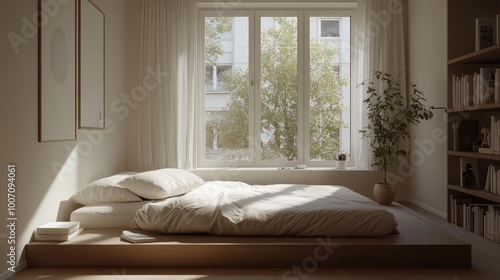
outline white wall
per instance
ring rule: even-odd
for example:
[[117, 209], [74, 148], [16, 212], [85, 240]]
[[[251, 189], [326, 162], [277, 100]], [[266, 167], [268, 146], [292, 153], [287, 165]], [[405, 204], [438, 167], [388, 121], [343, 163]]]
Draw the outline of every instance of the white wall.
[[[99, 0], [93, 1], [106, 13], [106, 116], [109, 120], [107, 130], [103, 131], [78, 130], [77, 141], [37, 143], [38, 120], [37, 101], [37, 33], [23, 35], [23, 27], [25, 20], [32, 21], [37, 11], [37, 0], [2, 0], [0, 4], [0, 90], [1, 94], [0, 109], [1, 114], [0, 123], [1, 138], [0, 153], [0, 206], [0, 278], [5, 277], [8, 266], [7, 261], [8, 244], [7, 211], [7, 164], [15, 164], [17, 168], [16, 175], [16, 230], [15, 234], [17, 259], [23, 261], [22, 255], [24, 246], [30, 239], [33, 229], [42, 224], [56, 219], [59, 203], [67, 199], [80, 188], [92, 180], [118, 172], [125, 171], [135, 163], [127, 162], [128, 158], [126, 154], [129, 135], [127, 123], [133, 121], [126, 118], [120, 119], [118, 114], [110, 109], [110, 104], [122, 94], [129, 92], [138, 79], [137, 60], [140, 19], [140, 0]], [[15, 53], [7, 36], [11, 31], [27, 39], [27, 43], [19, 46], [19, 52]]]
[[[409, 75], [411, 80], [417, 84], [419, 89], [425, 93], [429, 105], [446, 107], [447, 79], [447, 0], [423, 0], [413, 1], [409, 0]], [[444, 110], [434, 110], [434, 118], [428, 122], [424, 122], [413, 130], [414, 139], [412, 143], [411, 155], [413, 155], [413, 161], [412, 165], [415, 169], [411, 176], [409, 186], [410, 200], [439, 214], [445, 214], [447, 202], [446, 192], [447, 184], [447, 160], [446, 133], [447, 129], [446, 116]]]

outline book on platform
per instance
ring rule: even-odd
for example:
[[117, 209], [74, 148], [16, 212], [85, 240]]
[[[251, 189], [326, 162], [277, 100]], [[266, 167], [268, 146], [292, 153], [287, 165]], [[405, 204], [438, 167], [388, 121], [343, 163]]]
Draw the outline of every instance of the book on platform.
[[37, 229], [37, 233], [40, 234], [70, 234], [77, 230], [79, 227], [79, 222], [50, 222], [48, 223], [38, 227]]
[[36, 231], [35, 229], [34, 236], [34, 240], [37, 241], [66, 241], [70, 240], [76, 236], [85, 229], [83, 228], [79, 228], [69, 234], [40, 234], [37, 229]]
[[140, 243], [155, 242], [156, 240], [156, 238], [154, 237], [139, 233], [132, 232], [128, 231], [123, 231], [120, 238], [131, 243]]

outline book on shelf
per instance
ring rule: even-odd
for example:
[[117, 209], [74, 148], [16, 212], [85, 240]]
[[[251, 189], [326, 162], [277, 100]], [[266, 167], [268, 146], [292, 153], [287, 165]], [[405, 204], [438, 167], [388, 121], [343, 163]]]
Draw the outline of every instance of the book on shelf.
[[496, 34], [496, 44], [500, 44], [500, 16], [498, 13], [495, 18]]
[[499, 125], [498, 118], [494, 116], [490, 116], [490, 144], [491, 152], [494, 154], [499, 154], [500, 152], [500, 147], [499, 149], [500, 144], [499, 141], [498, 136]]
[[475, 23], [475, 50], [478, 51], [485, 48], [495, 45], [497, 41], [496, 34], [496, 29], [497, 24], [496, 22], [496, 18], [476, 18]]
[[494, 168], [492, 164], [491, 163], [488, 167], [486, 180], [485, 183], [485, 191], [487, 191], [488, 192], [495, 183], [493, 181], [493, 175], [494, 173], [493, 168]]
[[466, 229], [466, 230], [471, 231], [474, 229], [472, 228], [473, 222], [473, 217], [471, 209], [470, 204], [462, 204], [460, 209], [462, 209], [463, 213], [462, 212], [461, 216], [463, 219], [461, 223], [462, 223], [462, 228]]
[[487, 177], [484, 190], [491, 193], [495, 194], [500, 195], [500, 166], [495, 166], [491, 164], [488, 167], [487, 173]]
[[453, 132], [453, 151], [473, 151], [473, 147], [474, 143], [479, 137], [478, 132], [479, 122], [476, 120], [462, 120], [456, 121], [451, 123], [451, 129]]
[[479, 104], [484, 104], [493, 103], [495, 100], [495, 82], [496, 68], [485, 67], [481, 67], [479, 71], [479, 92], [481, 103]]
[[488, 239], [493, 241], [500, 242], [500, 204], [490, 204], [492, 205], [488, 205], [488, 209], [486, 213], [484, 218], [485, 220], [484, 237]]
[[500, 68], [496, 68], [495, 73], [495, 87], [494, 102], [496, 103], [500, 102]]
[[485, 228], [485, 214], [487, 213], [489, 204], [470, 204], [471, 209], [471, 213], [473, 216], [473, 225], [471, 226], [472, 230], [471, 231], [479, 235], [484, 236]]
[[35, 229], [34, 236], [34, 240], [37, 241], [61, 241], [61, 242], [70, 240], [76, 236], [84, 230], [84, 228], [79, 228], [69, 234], [40, 234], [37, 229], [36, 231]]
[[500, 204], [488, 203], [475, 203], [472, 198], [463, 198], [460, 194], [459, 196], [452, 194], [450, 196], [450, 222], [469, 231], [493, 241], [500, 243]]
[[467, 205], [473, 202], [471, 198], [457, 198], [453, 195], [450, 195], [450, 213], [451, 211], [450, 219], [453, 224], [458, 226], [463, 227], [463, 219], [464, 221], [463, 215], [464, 211], [463, 209], [464, 205]]
[[69, 234], [75, 231], [79, 228], [79, 222], [50, 222], [48, 223], [38, 227], [37, 229], [37, 233], [40, 234]]
[[136, 233], [128, 231], [123, 231], [120, 238], [131, 243], [140, 243], [155, 242], [156, 240], [156, 238], [154, 237], [139, 233]]
[[451, 80], [451, 84], [452, 104], [453, 108], [463, 108], [469, 106], [482, 105], [496, 102], [500, 102], [500, 68], [486, 67], [481, 67], [478, 72], [466, 74], [464, 73], [460, 75], [452, 75]]
[[478, 101], [475, 101], [474, 91], [474, 74], [463, 74], [462, 77], [453, 75], [452, 78], [452, 102], [454, 108], [462, 108], [468, 106], [472, 106], [478, 103]]

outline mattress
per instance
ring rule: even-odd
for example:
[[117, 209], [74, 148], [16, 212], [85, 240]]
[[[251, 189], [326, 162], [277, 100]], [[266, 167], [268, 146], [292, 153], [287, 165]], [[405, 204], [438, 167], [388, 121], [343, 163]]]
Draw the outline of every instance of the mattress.
[[85, 228], [92, 228], [96, 229], [101, 228], [130, 228], [130, 224], [133, 219], [136, 212], [150, 201], [142, 201], [140, 202], [116, 203], [103, 203], [92, 205], [88, 205], [77, 209], [71, 213], [70, 221], [80, 222], [80, 227]]
[[169, 234], [202, 233], [242, 236], [320, 236], [343, 237], [377, 237], [397, 232], [397, 222], [393, 214], [369, 199], [343, 186], [278, 184], [274, 185], [250, 185], [240, 182], [210, 181], [179, 197], [146, 204], [136, 213], [131, 225], [132, 227]]

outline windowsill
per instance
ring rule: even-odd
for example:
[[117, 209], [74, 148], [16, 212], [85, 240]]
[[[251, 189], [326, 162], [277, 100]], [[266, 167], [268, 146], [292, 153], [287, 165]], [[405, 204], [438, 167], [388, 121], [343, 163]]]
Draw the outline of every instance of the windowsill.
[[380, 174], [375, 170], [367, 170], [353, 167], [349, 167], [345, 169], [337, 169], [333, 167], [312, 167], [305, 169], [281, 169], [274, 167], [205, 167], [192, 170], [193, 173], [199, 176], [206, 181], [239, 181], [254, 185], [279, 184], [277, 183], [292, 184], [303, 184], [326, 185], [334, 184], [339, 185], [354, 186], [367, 183], [373, 187], [372, 183], [379, 180]]
[[251, 171], [261, 171], [265, 172], [272, 171], [281, 171], [285, 172], [290, 171], [296, 171], [300, 172], [313, 171], [313, 172], [332, 171], [340, 172], [345, 171], [378, 171], [376, 170], [367, 169], [363, 169], [356, 167], [347, 167], [343, 169], [339, 169], [334, 167], [309, 167], [304, 169], [300, 169], [292, 167], [200, 167], [192, 170], [207, 171], [219, 171], [223, 170], [228, 171], [236, 171], [240, 172]]

